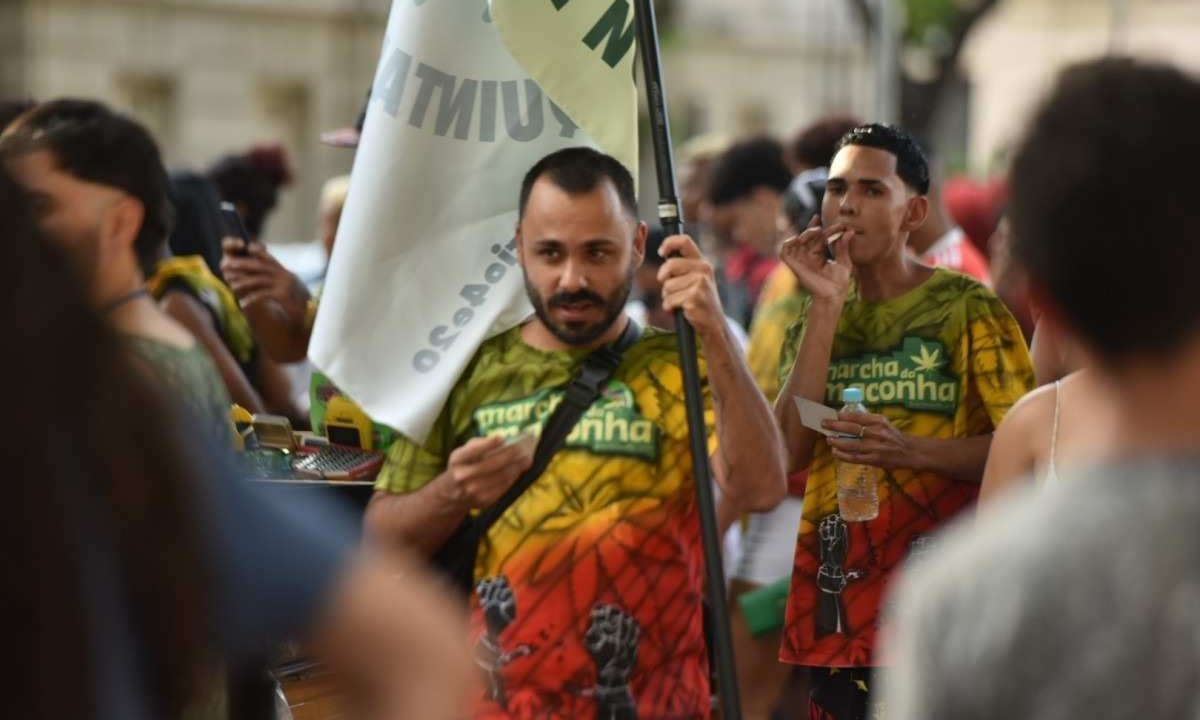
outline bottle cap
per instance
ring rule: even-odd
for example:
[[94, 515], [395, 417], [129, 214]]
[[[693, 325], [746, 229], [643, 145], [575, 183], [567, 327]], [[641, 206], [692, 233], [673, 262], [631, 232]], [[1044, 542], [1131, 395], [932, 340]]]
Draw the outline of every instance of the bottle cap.
[[861, 388], [855, 387], [848, 387], [843, 389], [842, 396], [842, 401], [845, 403], [861, 403], [863, 400], [863, 392]]

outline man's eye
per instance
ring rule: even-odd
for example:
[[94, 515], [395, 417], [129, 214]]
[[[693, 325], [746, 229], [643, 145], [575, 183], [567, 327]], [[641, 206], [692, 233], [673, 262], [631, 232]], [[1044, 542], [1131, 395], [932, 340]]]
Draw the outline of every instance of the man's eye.
[[543, 248], [538, 251], [538, 255], [544, 258], [549, 259], [556, 259], [559, 255], [559, 251], [554, 248]]
[[593, 248], [590, 252], [590, 256], [595, 259], [602, 259], [608, 256], [609, 253], [608, 250], [601, 248]]

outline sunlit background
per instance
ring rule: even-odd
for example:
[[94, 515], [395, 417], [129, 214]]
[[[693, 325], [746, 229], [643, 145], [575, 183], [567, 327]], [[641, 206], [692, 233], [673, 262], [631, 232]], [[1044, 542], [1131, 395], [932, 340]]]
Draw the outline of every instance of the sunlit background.
[[[1186, 67], [1200, 70], [1200, 3], [1195, 0], [896, 0], [891, 6], [882, 0], [662, 0], [658, 3], [667, 84], [676, 142], [710, 131], [735, 136], [766, 132], [785, 138], [806, 122], [832, 111], [851, 111], [864, 117], [899, 120], [933, 143], [946, 170], [987, 176], [1003, 172], [1006, 152], [1035, 98], [1065, 62], [1105, 52], [1124, 52], [1170, 59]], [[172, 168], [203, 169], [220, 155], [273, 141], [286, 147], [297, 176], [267, 228], [268, 242], [291, 243], [312, 240], [318, 193], [324, 179], [350, 170], [354, 151], [321, 144], [320, 133], [353, 124], [372, 79], [390, 0], [0, 0], [0, 96], [45, 99], [67, 95], [97, 97], [133, 114], [154, 131]]]

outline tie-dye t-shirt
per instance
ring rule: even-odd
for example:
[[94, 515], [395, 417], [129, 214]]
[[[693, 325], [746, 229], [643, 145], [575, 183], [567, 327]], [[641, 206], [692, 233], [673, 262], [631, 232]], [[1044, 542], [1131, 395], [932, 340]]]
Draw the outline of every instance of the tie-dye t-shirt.
[[[929, 280], [902, 296], [882, 302], [865, 302], [852, 293], [838, 322], [826, 387], [826, 404], [838, 408], [844, 387], [862, 387], [867, 410], [886, 416], [900, 432], [914, 436], [945, 439], [971, 437], [992, 432], [1012, 404], [1033, 387], [1033, 371], [1021, 330], [994, 293], [971, 278], [938, 268]], [[874, 653], [881, 604], [892, 573], [907, 556], [927, 550], [933, 532], [976, 500], [978, 484], [953, 480], [930, 473], [899, 469], [883, 474], [878, 518], [867, 522], [844, 522], [838, 513], [834, 466], [828, 443], [818, 438], [808, 478], [780, 658], [794, 664], [827, 667], [856, 667], [877, 665]], [[787, 378], [802, 337], [809, 303], [806, 299], [781, 351], [780, 378]]]
[[[710, 701], [701, 609], [704, 574], [681, 378], [674, 335], [648, 328], [639, 342], [626, 351], [612, 381], [582, 418], [541, 476], [490, 530], [478, 553], [471, 631], [479, 665], [486, 674], [487, 691], [474, 710], [477, 718], [707, 718]], [[541, 351], [524, 343], [517, 327], [484, 343], [456, 386], [424, 445], [397, 437], [376, 487], [396, 494], [416, 491], [444, 471], [449, 453], [474, 436], [515, 434], [546, 421], [587, 351]], [[715, 444], [710, 403], [705, 387], [710, 452]]]

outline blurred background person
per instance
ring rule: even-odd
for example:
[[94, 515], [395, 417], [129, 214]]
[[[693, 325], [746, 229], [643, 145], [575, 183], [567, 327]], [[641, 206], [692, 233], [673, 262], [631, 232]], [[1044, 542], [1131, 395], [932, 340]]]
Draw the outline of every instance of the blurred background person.
[[992, 283], [987, 256], [969, 240], [965, 232], [953, 219], [947, 208], [943, 193], [944, 167], [928, 139], [921, 142], [930, 160], [930, 172], [929, 213], [923, 225], [909, 235], [908, 248], [921, 262], [934, 267], [941, 267], [965, 274], [990, 287]]
[[176, 174], [171, 185], [175, 222], [169, 239], [160, 246], [156, 259], [142, 268], [151, 294], [166, 312], [196, 336], [214, 362], [233, 401], [253, 413], [271, 413], [288, 417], [296, 427], [307, 427], [308, 417], [294, 403], [291, 381], [279, 364], [260, 348], [255, 336], [233, 293], [212, 268], [214, 263], [219, 271], [220, 240], [226, 232], [215, 190], [202, 175]]
[[726, 312], [744, 327], [750, 326], [759, 294], [768, 276], [778, 263], [776, 218], [779, 211], [781, 195], [791, 181], [792, 175], [785, 164], [783, 146], [776, 140], [765, 136], [735, 143], [716, 160], [709, 174], [706, 195], [709, 211], [710, 227], [717, 241], [728, 295], [722, 299]]
[[73, 281], [81, 283], [98, 315], [120, 334], [127, 347], [156, 375], [164, 390], [181, 401], [216, 432], [229, 432], [229, 397], [210, 357], [191, 332], [161, 309], [146, 289], [142, 268], [154, 262], [169, 233], [172, 219], [166, 176], [154, 141], [140, 125], [92, 101], [64, 99], [41, 104], [18, 118], [0, 138], [0, 159], [23, 189], [45, 239], [59, 247], [72, 262]]
[[224, 156], [214, 163], [207, 173], [207, 177], [216, 187], [221, 199], [235, 205], [252, 242], [258, 241], [262, 235], [267, 221], [278, 202], [280, 191], [294, 182], [293, 173], [285, 149], [280, 145], [258, 145], [243, 153]]
[[[988, 243], [992, 273], [997, 294], [1013, 314], [1021, 327], [1024, 336], [1031, 345], [1037, 380], [1039, 384], [1061, 376], [1060, 369], [1043, 366], [1033, 340], [1035, 320], [1029, 294], [1029, 284], [1025, 272], [1013, 261], [1011, 247], [1011, 235], [1010, 224], [1006, 216], [1002, 214]], [[1049, 357], [1054, 357], [1053, 351]], [[1048, 371], [1052, 377], [1047, 376]]]
[[[124, 340], [96, 314], [74, 261], [38, 235], [26, 193], [0, 169], [0, 261], [19, 272], [0, 287], [0, 315], [16, 348], [54, 348], [35, 364], [19, 352], [0, 356], [6, 378], [18, 378], [8, 393], [22, 412], [22, 422], [6, 424], [5, 466], [24, 481], [5, 529], [9, 580], [2, 599], [8, 642], [18, 658], [6, 685], [5, 708], [10, 716], [136, 720], [178, 716], [208, 695], [215, 664], [242, 667], [285, 639], [304, 633], [353, 684], [372, 717], [454, 717], [465, 684], [466, 660], [450, 605], [413, 565], [351, 558], [352, 541], [340, 520], [312, 507], [276, 502], [234, 478], [219, 441], [179, 420], [179, 398], [156, 393]], [[403, 584], [391, 576], [403, 571]]]

